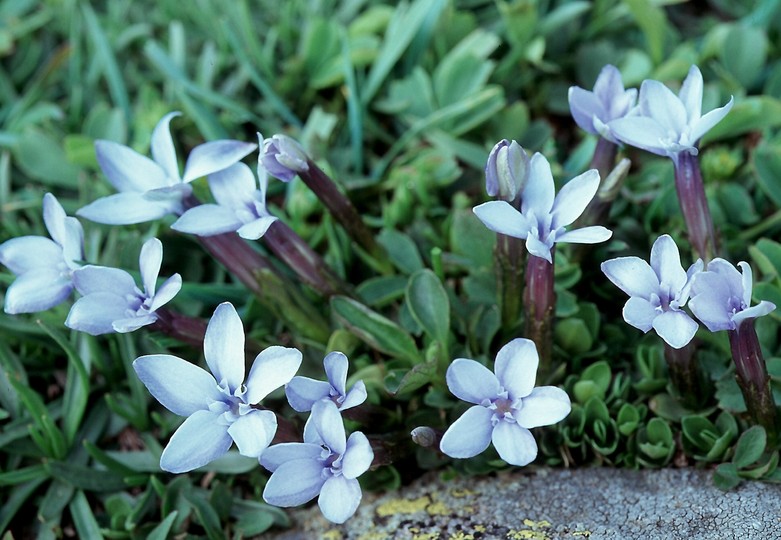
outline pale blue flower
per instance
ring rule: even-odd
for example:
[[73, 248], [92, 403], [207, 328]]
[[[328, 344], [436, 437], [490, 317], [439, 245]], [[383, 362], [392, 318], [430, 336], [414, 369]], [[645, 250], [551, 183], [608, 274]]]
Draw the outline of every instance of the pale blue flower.
[[307, 377], [299, 376], [294, 377], [286, 387], [285, 392], [291, 407], [298, 412], [310, 411], [315, 403], [321, 400], [333, 401], [340, 411], [354, 407], [364, 402], [368, 396], [363, 381], [357, 381], [348, 392], [346, 386], [348, 366], [348, 359], [342, 352], [330, 352], [324, 359], [324, 368], [328, 382], [315, 380]]
[[712, 332], [723, 330], [735, 330], [744, 321], [766, 315], [777, 307], [772, 302], [762, 301], [755, 306], [751, 306], [753, 283], [753, 275], [750, 265], [745, 262], [738, 262], [742, 274], [729, 262], [720, 258], [715, 258], [707, 265], [707, 270], [697, 274], [693, 280], [692, 295], [689, 306], [696, 317]]
[[183, 200], [193, 192], [189, 183], [196, 179], [227, 168], [254, 150], [257, 145], [233, 140], [223, 140], [208, 142], [195, 147], [189, 155], [181, 176], [169, 127], [170, 120], [181, 113], [173, 112], [164, 116], [154, 129], [151, 140], [152, 160], [123, 145], [108, 140], [98, 140], [95, 144], [97, 160], [106, 177], [119, 193], [99, 199], [79, 210], [76, 215], [101, 223], [118, 225], [139, 223], [158, 219], [169, 214], [180, 214], [184, 211]]
[[285, 135], [277, 134], [264, 140], [262, 145], [261, 160], [264, 167], [271, 175], [285, 182], [292, 180], [299, 173], [309, 171], [308, 157], [301, 145], [293, 139]]
[[74, 217], [68, 217], [56, 198], [48, 192], [43, 199], [43, 220], [52, 239], [39, 236], [27, 236], [10, 239], [0, 245], [0, 262], [18, 277], [6, 291], [4, 309], [6, 313], [12, 314], [37, 312], [46, 310], [66, 300], [73, 290], [72, 273], [83, 259], [83, 232], [81, 224]]
[[613, 143], [617, 143], [607, 124], [612, 121], [626, 116], [633, 110], [637, 97], [637, 89], [624, 89], [619, 70], [614, 65], [606, 65], [602, 69], [595, 83], [593, 91], [588, 91], [582, 88], [575, 86], [570, 87], [568, 95], [571, 114], [580, 128], [589, 133], [600, 136]]
[[163, 470], [176, 473], [186, 472], [202, 466], [223, 455], [235, 441], [241, 455], [258, 458], [268, 446], [276, 433], [277, 421], [273, 412], [252, 407], [274, 390], [289, 382], [301, 364], [302, 356], [299, 350], [277, 346], [269, 347], [257, 355], [245, 381], [244, 333], [241, 321], [234, 307], [228, 302], [218, 306], [209, 322], [204, 339], [204, 356], [211, 373], [183, 359], [169, 355], [149, 355], [138, 358], [132, 363], [137, 375], [154, 397], [165, 407], [176, 414], [188, 417], [173, 435], [162, 453], [160, 465]]
[[273, 473], [267, 483], [263, 495], [264, 501], [275, 506], [288, 507], [301, 505], [318, 496], [318, 504], [324, 516], [333, 523], [343, 523], [353, 515], [359, 506], [362, 495], [357, 477], [364, 473], [370, 466], [374, 456], [369, 441], [363, 433], [355, 432], [346, 438], [343, 422], [336, 405], [330, 401], [318, 401], [313, 405], [311, 423], [315, 428], [304, 433], [304, 443], [285, 443], [272, 446], [265, 451], [260, 459], [261, 464]]
[[209, 175], [208, 180], [211, 191], [217, 204], [202, 204], [188, 210], [172, 225], [173, 229], [186, 233], [208, 236], [235, 231], [243, 238], [256, 240], [264, 235], [270, 225], [279, 219], [270, 215], [266, 206], [266, 194], [268, 182], [268, 175], [259, 158], [257, 171], [258, 175], [258, 183], [248, 166], [242, 163], [237, 163], [225, 169]]
[[672, 347], [678, 349], [688, 344], [694, 336], [698, 327], [697, 323], [682, 309], [688, 300], [693, 276], [703, 268], [703, 261], [697, 260], [686, 272], [681, 265], [678, 247], [669, 235], [662, 235], [654, 242], [650, 257], [650, 265], [644, 260], [637, 257], [622, 257], [606, 261], [601, 264], [602, 271], [615, 285], [630, 296], [623, 309], [623, 317], [626, 322], [645, 333], [653, 328], [662, 339]]
[[600, 180], [598, 173], [594, 168], [570, 180], [556, 196], [554, 182], [549, 163], [541, 153], [535, 153], [530, 161], [529, 174], [521, 195], [521, 211], [505, 201], [491, 201], [477, 206], [473, 210], [476, 215], [489, 229], [502, 234], [526, 240], [526, 247], [531, 254], [552, 262], [551, 251], [555, 243], [598, 243], [609, 239], [612, 233], [603, 226], [591, 226], [567, 232], [566, 227], [575, 221], [582, 213], [597, 191]]
[[447, 455], [456, 458], [469, 458], [483, 452], [492, 442], [500, 457], [509, 464], [523, 466], [533, 461], [537, 455], [537, 444], [529, 429], [555, 423], [566, 417], [571, 409], [571, 401], [564, 390], [552, 386], [534, 387], [539, 359], [534, 341], [518, 337], [507, 344], [498, 352], [495, 363], [495, 374], [481, 364], [473, 360], [460, 358], [453, 361], [447, 370], [446, 379], [449, 390], [459, 399], [475, 404], [457, 420], [445, 432], [440, 443], [440, 450]]
[[144, 243], [140, 252], [139, 265], [144, 291], [138, 288], [132, 276], [122, 269], [89, 265], [73, 271], [73, 279], [75, 287], [82, 296], [74, 303], [65, 322], [69, 328], [94, 335], [98, 335], [115, 332], [122, 333], [132, 332], [141, 327], [155, 322], [159, 318], [155, 311], [171, 300], [181, 290], [182, 280], [178, 273], [168, 278], [158, 290], [156, 284], [162, 261], [162, 243], [155, 237]]
[[489, 155], [485, 169], [487, 194], [512, 203], [524, 187], [529, 173], [530, 159], [525, 150], [515, 141], [510, 141], [503, 139], [494, 146]]
[[639, 94], [638, 113], [611, 121], [609, 127], [616, 138], [622, 142], [659, 155], [671, 157], [675, 162], [682, 151], [696, 156], [698, 152], [697, 145], [700, 138], [727, 115], [733, 105], [732, 96], [726, 105], [702, 115], [703, 77], [698, 67], [693, 64], [677, 96], [661, 82], [647, 79], [642, 83]]

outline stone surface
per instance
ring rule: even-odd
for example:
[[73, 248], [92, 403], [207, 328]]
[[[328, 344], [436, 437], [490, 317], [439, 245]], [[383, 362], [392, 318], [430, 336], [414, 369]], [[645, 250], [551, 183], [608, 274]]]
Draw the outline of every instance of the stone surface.
[[346, 540], [382, 540], [386, 539], [453, 540], [500, 539], [521, 540], [630, 540], [705, 539], [726, 540], [781, 539], [781, 486], [746, 481], [736, 489], [725, 493], [712, 486], [710, 472], [691, 469], [670, 469], [637, 471], [594, 468], [590, 469], [515, 471], [488, 478], [460, 478], [443, 483], [436, 475], [428, 475], [400, 491], [379, 496], [366, 493], [357, 514], [344, 525], [336, 526], [322, 518], [316, 505], [290, 513], [296, 528], [266, 536], [275, 540], [311, 539]]

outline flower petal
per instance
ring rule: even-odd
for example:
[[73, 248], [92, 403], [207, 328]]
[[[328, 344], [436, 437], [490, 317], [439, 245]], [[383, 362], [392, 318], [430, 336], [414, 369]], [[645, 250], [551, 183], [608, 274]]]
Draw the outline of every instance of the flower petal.
[[667, 132], [673, 132], [680, 136], [688, 122], [687, 110], [679, 97], [661, 82], [649, 79], [642, 82], [639, 96], [641, 111], [644, 116], [652, 118]]
[[88, 265], [76, 270], [72, 273], [73, 283], [77, 291], [83, 295], [87, 295], [98, 292], [105, 292], [120, 296], [129, 295], [134, 295], [136, 291], [136, 285], [131, 275], [125, 271], [117, 268], [105, 267], [92, 265]]
[[130, 148], [112, 141], [98, 140], [94, 143], [98, 163], [109, 182], [120, 192], [134, 192], [138, 193], [167, 186], [171, 183], [165, 170], [159, 165], [150, 159], [136, 152]]
[[565, 391], [557, 387], [549, 386], [541, 386], [533, 389], [531, 393], [522, 402], [522, 409], [513, 415], [520, 426], [527, 429], [554, 424], [565, 418], [571, 412], [571, 400]]
[[199, 410], [190, 415], [173, 435], [162, 453], [160, 465], [163, 470], [174, 473], [180, 473], [187, 472], [207, 464], [225, 454], [232, 444], [232, 440], [227, 431], [227, 426], [220, 422], [219, 415], [207, 410]]
[[337, 524], [341, 524], [354, 515], [360, 503], [362, 494], [358, 481], [341, 476], [328, 478], [321, 489], [318, 501], [318, 505], [324, 517], [330, 521]]
[[335, 404], [330, 401], [317, 401], [312, 408], [312, 417], [317, 433], [324, 443], [333, 453], [343, 455], [346, 449], [346, 436], [343, 421], [339, 412]]
[[240, 162], [234, 164], [227, 168], [209, 175], [208, 181], [213, 196], [216, 202], [220, 205], [235, 209], [243, 208], [253, 201], [254, 194], [257, 190], [257, 183], [251, 169], [245, 164]]
[[[734, 329], [736, 326], [732, 319], [732, 313], [727, 310], [723, 297], [718, 294], [703, 292], [695, 296], [689, 300], [688, 305], [695, 317], [712, 332]], [[698, 277], [695, 284], [699, 279]]]
[[291, 507], [306, 503], [318, 495], [325, 481], [323, 474], [324, 467], [318, 460], [306, 459], [295, 459], [281, 464], [273, 473], [266, 484], [263, 494], [263, 498], [266, 503], [280, 507]]
[[290, 382], [302, 363], [302, 353], [297, 349], [278, 346], [271, 346], [264, 350], [256, 357], [246, 381], [247, 392], [245, 396], [246, 403], [257, 404], [270, 393], [281, 386]]
[[536, 346], [533, 341], [523, 338], [515, 338], [500, 349], [496, 357], [495, 366], [496, 375], [502, 387], [508, 391], [511, 400], [528, 396], [534, 387], [539, 360]]
[[165, 115], [157, 124], [153, 131], [151, 138], [151, 151], [154, 161], [163, 169], [170, 179], [175, 180], [179, 180], [179, 170], [176, 153], [170, 131], [170, 121], [175, 117], [180, 116], [180, 112], [172, 112]]
[[343, 475], [347, 478], [356, 478], [368, 470], [374, 458], [374, 454], [367, 437], [361, 432], [355, 432], [350, 435], [347, 441], [346, 449], [342, 459], [342, 469]]
[[487, 399], [495, 399], [500, 391], [500, 383], [496, 376], [488, 368], [473, 360], [460, 358], [453, 361], [448, 368], [446, 374], [446, 380], [449, 390], [460, 399], [475, 404], [479, 404]]
[[261, 465], [271, 472], [275, 472], [281, 465], [287, 462], [304, 459], [314, 461], [319, 461], [323, 449], [320, 445], [305, 443], [282, 443], [271, 446], [264, 451], [260, 457], [260, 461]]
[[475, 405], [470, 408], [447, 429], [440, 442], [440, 450], [445, 454], [454, 458], [468, 458], [478, 455], [490, 445], [493, 428], [491, 421], [494, 412], [483, 406]]
[[203, 369], [183, 359], [170, 355], [147, 355], [137, 358], [133, 363], [133, 367], [139, 378], [153, 396], [165, 407], [174, 413], [181, 416], [188, 416], [199, 410], [208, 410], [210, 404], [216, 401], [221, 401], [223, 397], [213, 376]]
[[114, 322], [127, 317], [129, 307], [124, 297], [107, 291], [101, 291], [88, 294], [77, 300], [72, 307], [64, 324], [69, 328], [96, 336], [114, 332]]
[[696, 65], [692, 65], [680, 88], [678, 96], [685, 108], [687, 113], [687, 123], [691, 125], [700, 118], [703, 94], [703, 78], [699, 69]]
[[367, 391], [364, 382], [360, 380], [356, 382], [348, 393], [339, 407], [340, 410], [346, 410], [361, 404], [367, 399]]
[[642, 259], [634, 256], [630, 257], [620, 257], [603, 262], [600, 267], [602, 271], [613, 284], [630, 296], [650, 299], [651, 295], [659, 293], [659, 280], [656, 274], [648, 263]]
[[622, 314], [625, 321], [632, 326], [644, 332], [648, 332], [653, 326], [653, 321], [659, 314], [655, 305], [643, 298], [637, 297], [630, 297], [623, 309]]
[[556, 229], [572, 224], [580, 216], [596, 194], [600, 183], [600, 175], [596, 169], [591, 169], [572, 179], [561, 188], [555, 198], [551, 212], [553, 216], [551, 228]]
[[66, 234], [65, 225], [67, 216], [63, 208], [54, 196], [50, 193], [46, 193], [43, 198], [43, 219], [46, 227], [51, 237], [58, 245], [62, 246], [65, 241]]
[[237, 231], [240, 236], [248, 240], [256, 240], [264, 236], [269, 227], [279, 219], [273, 216], [264, 216], [241, 226]]
[[348, 358], [341, 352], [335, 351], [326, 355], [324, 359], [324, 367], [327, 378], [332, 387], [337, 391], [340, 396], [346, 396], [346, 384], [348, 368]]
[[195, 234], [201, 236], [211, 236], [236, 231], [243, 226], [242, 222], [237, 216], [234, 210], [226, 207], [213, 204], [202, 204], [189, 209], [180, 216], [178, 220], [171, 225], [171, 228], [177, 231], [189, 234]]
[[236, 444], [241, 455], [257, 458], [268, 448], [277, 430], [277, 420], [275, 414], [268, 410], [253, 410], [241, 416], [229, 426], [228, 433]]
[[137, 315], [125, 318], [114, 320], [112, 324], [113, 330], [118, 333], [127, 333], [132, 332], [142, 327], [153, 323], [157, 321], [158, 317], [155, 313], [152, 313], [144, 315]]
[[325, 398], [329, 398], [331, 389], [331, 385], [324, 381], [320, 381], [301, 376], [294, 376], [285, 387], [285, 392], [289, 403], [292, 408], [299, 412], [303, 412], [310, 411], [315, 402]]
[[182, 277], [177, 273], [167, 279], [162, 285], [154, 296], [149, 307], [149, 311], [155, 311], [167, 303], [176, 296], [181, 289], [182, 285]]
[[180, 204], [173, 200], [151, 200], [145, 197], [143, 192], [127, 192], [112, 195], [98, 199], [77, 211], [77, 215], [98, 223], [113, 225], [123, 225], [136, 224], [156, 220], [174, 212]]
[[473, 208], [474, 213], [483, 223], [487, 227], [491, 230], [499, 233], [518, 238], [525, 238], [530, 228], [527, 219], [516, 209], [511, 205], [505, 201], [489, 201]]
[[49, 238], [38, 236], [24, 236], [22, 237], [12, 238], [0, 244], [0, 262], [16, 275], [19, 275], [34, 269], [55, 267], [63, 261], [63, 249]]
[[140, 272], [145, 293], [150, 297], [154, 296], [156, 286], [156, 282], [160, 269], [162, 261], [163, 251], [162, 243], [156, 238], [151, 238], [143, 244], [140, 252], [139, 263]]
[[614, 136], [620, 141], [624, 143], [658, 155], [667, 156], [667, 147], [662, 141], [669, 135], [662, 126], [654, 119], [643, 116], [628, 116], [611, 121], [608, 125]]
[[526, 239], [525, 245], [529, 253], [534, 256], [545, 260], [552, 264], [553, 258], [552, 260], [551, 246], [543, 242], [530, 231]]
[[657, 316], [653, 321], [653, 327], [658, 335], [669, 345], [675, 349], [679, 349], [687, 345], [693, 338], [698, 328], [698, 324], [685, 312], [678, 310], [669, 310]]
[[711, 129], [723, 119], [730, 111], [734, 104], [734, 100], [731, 96], [729, 102], [724, 106], [710, 111], [693, 123], [690, 136], [692, 144], [694, 144]]
[[492, 439], [493, 444], [502, 459], [509, 464], [519, 466], [524, 466], [534, 461], [537, 455], [537, 445], [533, 436], [529, 430], [513, 422], [500, 421], [493, 430]]
[[61, 303], [69, 297], [73, 288], [71, 280], [62, 276], [58, 269], [50, 268], [40, 268], [30, 270], [19, 276], [7, 289], [5, 299], [5, 312], [9, 314], [33, 313], [47, 310]]
[[257, 148], [257, 144], [231, 140], [218, 140], [204, 143], [195, 147], [189, 154], [182, 179], [186, 182], [223, 170], [237, 162]]
[[733, 316], [732, 321], [737, 328], [743, 321], [760, 317], [768, 314], [776, 309], [776, 305], [774, 303], [767, 301], [762, 301], [756, 305], [738, 312]]
[[555, 193], [555, 187], [549, 163], [545, 156], [538, 152], [532, 156], [530, 163], [530, 167], [528, 179], [522, 193], [522, 212], [525, 216], [531, 209], [538, 218], [548, 215], [551, 211], [554, 203]]
[[687, 275], [681, 264], [678, 247], [670, 236], [665, 234], [656, 239], [652, 247], [650, 258], [650, 265], [658, 277], [662, 290], [669, 289], [673, 292], [675, 297], [683, 289], [687, 282]]
[[204, 357], [210, 369], [218, 383], [227, 387], [232, 395], [243, 385], [245, 370], [244, 349], [245, 337], [242, 322], [233, 305], [228, 302], [224, 302], [217, 307], [207, 326], [204, 338]]
[[579, 87], [574, 86], [569, 88], [568, 97], [569, 105], [572, 116], [578, 126], [585, 131], [598, 136], [598, 133], [594, 126], [593, 120], [594, 116], [601, 118], [606, 116], [601, 103], [598, 99], [594, 92], [591, 92]]
[[696, 287], [697, 293], [704, 290], [709, 291], [713, 291], [715, 286], [719, 288], [719, 294], [725, 296], [730, 295], [742, 300], [745, 302], [743, 276], [731, 263], [721, 258], [715, 258], [708, 263], [706, 272], [702, 272], [694, 282], [693, 287]]
[[556, 237], [556, 243], [571, 243], [592, 244], [604, 242], [612, 236], [612, 231], [602, 226], [589, 226], [564, 232]]

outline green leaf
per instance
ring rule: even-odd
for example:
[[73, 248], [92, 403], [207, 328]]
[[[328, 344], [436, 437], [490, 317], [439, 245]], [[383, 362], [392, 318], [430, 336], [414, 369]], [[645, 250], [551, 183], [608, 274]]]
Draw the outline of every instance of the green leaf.
[[702, 146], [720, 140], [730, 138], [750, 132], [757, 131], [781, 125], [781, 100], [768, 96], [751, 96], [742, 99], [734, 105], [729, 114], [702, 138]]
[[[752, 158], [752, 163], [756, 172], [758, 184], [762, 190], [771, 200], [777, 207], [781, 207], [781, 146], [776, 144], [762, 143], [754, 152]], [[781, 106], [780, 104], [778, 114], [781, 120]]]
[[572, 354], [582, 354], [588, 352], [594, 343], [590, 332], [586, 324], [582, 319], [572, 318], [559, 322], [555, 327], [554, 334], [556, 343], [568, 352]]
[[412, 336], [392, 321], [354, 300], [341, 296], [333, 296], [330, 303], [334, 314], [341, 323], [370, 346], [379, 351], [414, 364], [420, 360], [420, 354]]
[[79, 169], [67, 161], [66, 155], [59, 140], [42, 131], [34, 130], [28, 130], [23, 133], [14, 147], [14, 155], [17, 165], [30, 177], [40, 181], [50, 186], [65, 187], [73, 189], [77, 188]]
[[624, 403], [619, 411], [617, 418], [617, 424], [619, 432], [624, 435], [627, 436], [631, 435], [639, 426], [640, 416], [639, 412], [636, 407], [628, 403]]
[[63, 459], [67, 452], [67, 447], [65, 436], [56, 426], [51, 414], [44, 404], [43, 400], [36, 392], [19, 381], [12, 379], [11, 383], [19, 395], [22, 403], [32, 417], [33, 424], [30, 428], [30, 434], [36, 444], [46, 456], [56, 459]]
[[645, 37], [650, 55], [657, 66], [662, 61], [664, 52], [665, 36], [667, 32], [667, 21], [663, 10], [654, 3], [649, 0], [623, 0], [623, 3], [627, 6], [635, 21], [642, 31]]
[[[463, 257], [473, 267], [493, 267], [493, 252], [496, 241], [496, 233], [490, 230], [468, 209], [459, 209], [454, 211], [452, 224], [450, 228], [449, 245], [454, 253]], [[483, 157], [483, 162], [487, 158]]]
[[424, 363], [415, 365], [411, 370], [399, 369], [390, 369], [385, 378], [385, 384], [387, 391], [394, 395], [401, 395], [418, 389], [425, 385], [430, 383], [437, 373], [437, 363], [435, 359]]
[[428, 269], [422, 269], [411, 276], [406, 291], [406, 300], [411, 313], [420, 326], [434, 339], [438, 340], [444, 348], [447, 344], [450, 327], [450, 306], [447, 292], [434, 272]]
[[766, 238], [762, 238], [753, 246], [749, 246], [749, 252], [764, 276], [773, 278], [777, 277], [781, 277], [781, 244], [773, 240]]
[[742, 434], [739, 439], [735, 448], [735, 452], [732, 463], [739, 469], [744, 468], [758, 461], [765, 450], [767, 442], [767, 436], [763, 427], [759, 426], [753, 426]]
[[[69, 505], [69, 510], [75, 526], [77, 535], [80, 538], [99, 539], [103, 538], [99, 526], [88, 501], [83, 491], [77, 491]], [[146, 537], [151, 539], [151, 536]]]
[[720, 56], [724, 66], [731, 75], [746, 89], [750, 89], [762, 73], [766, 63], [768, 42], [766, 33], [763, 29], [739, 24], [735, 24], [726, 34]]
[[393, 229], [386, 229], [382, 230], [377, 239], [380, 244], [386, 251], [392, 263], [401, 271], [408, 274], [411, 274], [423, 268], [423, 262], [415, 242], [407, 235]]
[[198, 521], [205, 530], [209, 540], [224, 540], [224, 534], [221, 528], [219, 518], [216, 512], [208, 501], [193, 491], [185, 491], [184, 496], [187, 501], [191, 503], [195, 511]]
[[174, 510], [161, 522], [153, 529], [148, 534], [146, 538], [148, 540], [165, 540], [167, 539], [175, 521], [178, 515], [178, 511]]
[[713, 479], [714, 485], [719, 489], [726, 491], [730, 490], [736, 487], [741, 483], [741, 479], [738, 475], [737, 469], [733, 463], [723, 463], [718, 465], [714, 472]]
[[47, 470], [43, 465], [34, 465], [32, 466], [26, 467], [11, 471], [0, 473], [0, 486], [9, 486], [37, 480], [42, 480], [49, 477]]
[[51, 461], [46, 463], [46, 467], [52, 476], [79, 489], [87, 491], [107, 492], [120, 491], [126, 487], [122, 477], [114, 473], [85, 466], [59, 461]]
[[356, 288], [356, 292], [367, 305], [375, 307], [380, 307], [388, 304], [404, 296], [407, 286], [409, 280], [403, 276], [393, 275], [395, 276], [378, 276], [367, 280], [362, 283]]

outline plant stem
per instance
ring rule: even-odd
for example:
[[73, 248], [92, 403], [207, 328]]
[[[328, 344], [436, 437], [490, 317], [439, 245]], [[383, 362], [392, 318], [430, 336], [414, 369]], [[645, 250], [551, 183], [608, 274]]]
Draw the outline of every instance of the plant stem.
[[694, 353], [696, 349], [695, 344], [691, 342], [678, 350], [665, 343], [664, 355], [667, 362], [670, 378], [681, 402], [684, 406], [692, 410], [701, 410], [707, 401], [710, 391], [708, 381], [700, 369]]
[[714, 257], [717, 250], [715, 234], [702, 179], [698, 158], [690, 153], [685, 151], [679, 153], [676, 160], [674, 158], [676, 188], [681, 208], [691, 243], [697, 256], [703, 259], [706, 264]]
[[203, 342], [208, 322], [202, 318], [190, 317], [171, 310], [165, 307], [162, 307], [154, 311], [158, 318], [152, 327], [182, 342], [199, 349], [203, 349]]
[[[540, 360], [539, 368], [540, 380], [545, 380], [546, 376], [550, 375], [552, 366], [552, 335], [556, 298], [554, 288], [554, 265], [543, 258], [532, 255], [527, 258], [527, 266], [525, 275], [526, 281], [524, 293], [525, 321], [525, 336], [535, 342]], [[552, 261], [554, 256], [554, 250], [550, 249]]]
[[523, 240], [503, 234], [497, 234], [497, 240], [495, 251], [498, 293], [501, 310], [502, 329], [506, 332], [510, 332], [517, 326], [521, 311], [522, 290], [524, 279], [524, 266], [526, 254], [525, 244]]
[[589, 169], [597, 169], [600, 175], [600, 178], [604, 181], [613, 169], [618, 151], [618, 146], [614, 143], [602, 137], [599, 137], [590, 165]]

